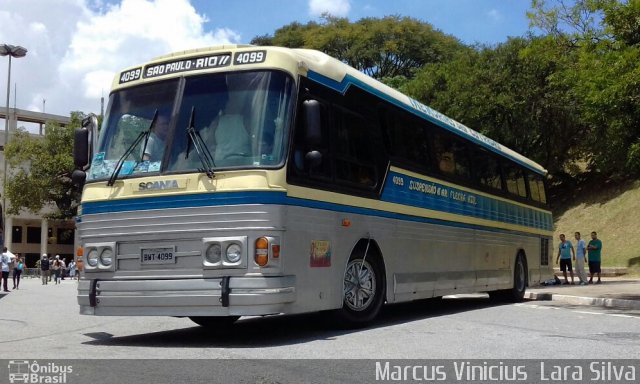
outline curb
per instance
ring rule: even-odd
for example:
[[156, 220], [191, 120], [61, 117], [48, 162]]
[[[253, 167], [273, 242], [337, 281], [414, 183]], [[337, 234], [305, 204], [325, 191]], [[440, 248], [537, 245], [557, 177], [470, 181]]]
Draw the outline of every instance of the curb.
[[549, 293], [527, 292], [525, 294], [526, 299], [537, 301], [556, 301], [574, 305], [596, 306], [600, 307], [616, 309], [640, 309], [640, 301], [635, 300], [631, 300], [611, 298], [599, 298], [576, 296]]

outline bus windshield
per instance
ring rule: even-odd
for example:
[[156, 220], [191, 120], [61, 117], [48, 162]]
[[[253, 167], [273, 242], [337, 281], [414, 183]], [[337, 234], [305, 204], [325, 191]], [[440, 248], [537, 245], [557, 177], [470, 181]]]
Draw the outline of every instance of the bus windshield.
[[281, 72], [271, 71], [255, 71], [207, 75], [147, 84], [133, 88], [117, 91], [111, 94], [107, 113], [101, 129], [98, 149], [94, 155], [87, 180], [96, 180], [137, 176], [148, 173], [207, 172], [223, 168], [254, 168], [277, 167], [284, 163], [294, 87], [291, 77]]

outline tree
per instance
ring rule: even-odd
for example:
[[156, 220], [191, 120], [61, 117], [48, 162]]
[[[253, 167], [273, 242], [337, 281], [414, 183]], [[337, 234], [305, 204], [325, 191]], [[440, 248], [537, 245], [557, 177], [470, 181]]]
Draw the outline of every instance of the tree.
[[5, 191], [10, 202], [7, 213], [14, 215], [19, 214], [20, 210], [25, 209], [37, 214], [45, 207], [52, 206], [56, 208], [44, 217], [52, 219], [70, 219], [76, 215], [80, 195], [80, 191], [72, 184], [70, 176], [75, 167], [72, 159], [74, 129], [80, 127], [83, 114], [79, 112], [71, 112], [71, 123], [66, 128], [50, 121], [46, 125], [44, 138], [34, 137], [24, 130], [20, 128], [6, 147], [6, 154], [10, 170]]
[[345, 18], [338, 18], [324, 14], [323, 23], [311, 22], [304, 24], [295, 22], [276, 30], [273, 36], [264, 35], [255, 37], [251, 44], [283, 46], [293, 48], [308, 48], [322, 51], [377, 79], [394, 79], [411, 78], [419, 68], [428, 63], [445, 61], [451, 58], [456, 51], [464, 47], [456, 38], [434, 29], [432, 25], [409, 17], [389, 16], [382, 18], [365, 18], [353, 23]]
[[640, 0], [578, 0], [570, 4], [562, 0], [550, 7], [542, 0], [533, 0], [533, 11], [529, 15], [533, 25], [541, 28], [547, 32], [548, 40], [565, 49], [565, 54], [575, 58], [569, 70], [560, 71], [558, 77], [563, 77], [566, 83], [573, 84], [571, 91], [579, 105], [580, 117], [587, 127], [583, 141], [576, 150], [586, 154], [589, 169], [608, 177], [625, 178], [640, 175], [640, 79], [640, 68], [637, 64], [640, 60]]
[[543, 39], [529, 38], [510, 38], [507, 42], [491, 47], [480, 46], [458, 55], [449, 62], [427, 65], [403, 88], [407, 93], [447, 115], [540, 163], [552, 173], [556, 174], [561, 171], [567, 162], [579, 155], [572, 150], [585, 128], [581, 123], [571, 88], [558, 73], [570, 65], [569, 59]]

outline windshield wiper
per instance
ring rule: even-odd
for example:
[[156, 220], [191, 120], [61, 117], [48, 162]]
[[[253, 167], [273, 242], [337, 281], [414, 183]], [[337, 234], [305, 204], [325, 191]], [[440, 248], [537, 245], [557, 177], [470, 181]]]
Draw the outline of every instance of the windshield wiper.
[[117, 177], [120, 172], [123, 165], [126, 159], [133, 151], [141, 141], [143, 139], [145, 140], [144, 145], [142, 156], [144, 156], [144, 151], [147, 145], [149, 137], [155, 126], [158, 114], [157, 108], [154, 113], [153, 117], [148, 129], [140, 132], [134, 141], [127, 149], [123, 155], [121, 156], [116, 164], [116, 166], [107, 183], [107, 186], [113, 186]]
[[190, 117], [186, 130], [188, 135], [187, 146], [185, 155], [185, 159], [188, 159], [192, 142], [203, 168], [197, 170], [204, 173], [211, 179], [215, 177], [213, 170], [215, 163], [208, 147], [198, 131], [195, 130], [194, 123], [195, 107], [192, 106]]

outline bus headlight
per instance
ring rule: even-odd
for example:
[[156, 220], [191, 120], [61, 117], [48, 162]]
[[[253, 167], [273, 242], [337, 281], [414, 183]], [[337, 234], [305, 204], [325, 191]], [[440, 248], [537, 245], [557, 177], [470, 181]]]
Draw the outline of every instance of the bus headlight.
[[93, 249], [88, 253], [87, 258], [87, 263], [92, 267], [96, 267], [98, 264], [98, 251], [95, 249]]
[[111, 265], [113, 261], [113, 252], [111, 248], [105, 248], [100, 255], [100, 262], [105, 266], [111, 266]]
[[220, 262], [221, 260], [221, 248], [220, 244], [216, 243], [213, 243], [207, 248], [205, 256], [206, 257], [206, 261], [212, 264], [216, 264]]
[[238, 244], [233, 243], [228, 246], [226, 250], [226, 260], [230, 263], [237, 263], [240, 261], [242, 254], [242, 249], [240, 245]]

